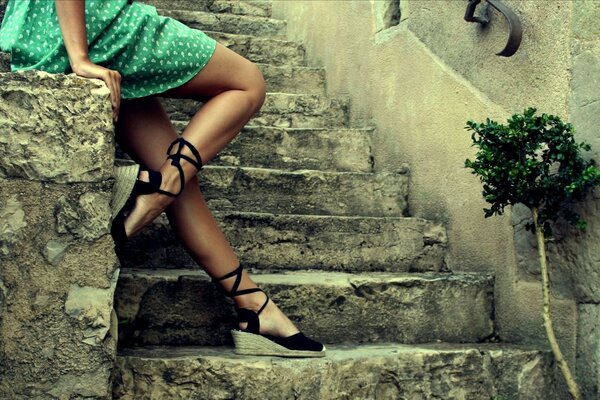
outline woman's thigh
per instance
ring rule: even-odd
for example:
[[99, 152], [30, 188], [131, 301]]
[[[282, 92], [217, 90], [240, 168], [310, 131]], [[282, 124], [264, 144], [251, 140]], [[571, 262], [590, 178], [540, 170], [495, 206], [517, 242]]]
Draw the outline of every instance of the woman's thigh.
[[264, 80], [262, 74], [256, 65], [242, 56], [218, 43], [215, 51], [210, 60], [198, 74], [189, 81], [179, 87], [168, 90], [160, 95], [166, 97], [203, 99], [210, 98], [229, 90], [240, 90], [260, 93], [264, 93]]

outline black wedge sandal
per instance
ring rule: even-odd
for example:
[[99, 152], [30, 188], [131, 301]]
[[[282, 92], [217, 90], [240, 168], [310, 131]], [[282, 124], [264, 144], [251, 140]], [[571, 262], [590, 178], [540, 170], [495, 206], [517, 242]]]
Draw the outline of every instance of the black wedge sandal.
[[[257, 312], [249, 309], [241, 308], [236, 307], [238, 318], [238, 322], [248, 324], [246, 330], [238, 329], [231, 330], [235, 346], [235, 353], [242, 355], [277, 356], [284, 357], [322, 357], [326, 355], [326, 351], [325, 346], [307, 337], [301, 332], [288, 337], [276, 337], [260, 333], [260, 325], [259, 316], [267, 305], [270, 299], [260, 288], [253, 288], [240, 290], [238, 289], [241, 282], [243, 267], [240, 265], [237, 269], [219, 278], [214, 278], [213, 281], [222, 292], [231, 298], [257, 292], [261, 292], [265, 294], [266, 300]], [[218, 282], [234, 277], [236, 277], [233, 286], [229, 292], [225, 291]]]
[[[178, 169], [180, 181], [180, 187], [178, 193], [173, 193], [160, 189], [162, 182], [162, 174], [158, 171], [150, 170], [141, 168], [139, 164], [117, 167], [115, 171], [116, 182], [113, 189], [112, 214], [113, 220], [111, 228], [111, 234], [115, 243], [115, 248], [118, 254], [123, 249], [128, 239], [125, 228], [125, 220], [128, 214], [133, 208], [135, 204], [135, 200], [137, 196], [146, 194], [157, 193], [176, 198], [182, 193], [185, 185], [185, 178], [183, 169], [181, 165], [181, 159], [189, 162], [199, 171], [202, 167], [202, 159], [197, 149], [190, 143], [183, 138], [179, 137], [171, 143], [167, 151], [167, 159], [171, 159], [171, 164]], [[148, 172], [148, 182], [139, 180], [139, 176], [142, 171]], [[186, 147], [189, 149], [195, 160], [181, 152]], [[171, 153], [176, 145], [178, 145], [176, 153], [172, 154]]]

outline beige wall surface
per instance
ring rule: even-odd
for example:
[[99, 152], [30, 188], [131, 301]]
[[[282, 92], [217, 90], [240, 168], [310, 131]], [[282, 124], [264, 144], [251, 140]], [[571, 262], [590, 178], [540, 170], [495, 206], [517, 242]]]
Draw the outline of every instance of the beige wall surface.
[[[473, 156], [474, 150], [470, 145], [470, 135], [464, 128], [467, 120], [483, 121], [487, 116], [503, 122], [512, 114], [534, 105], [541, 111], [569, 118], [573, 40], [571, 35], [574, 4], [570, 1], [549, 1], [505, 0], [521, 18], [525, 31], [521, 49], [510, 59], [494, 55], [506, 45], [508, 24], [499, 13], [492, 11], [492, 22], [485, 28], [463, 21], [467, 1], [443, 0], [407, 0], [402, 2], [402, 20], [399, 26], [380, 31], [381, 24], [376, 1], [273, 1], [274, 17], [287, 19], [289, 38], [304, 42], [310, 65], [327, 67], [328, 94], [350, 97], [354, 124], [376, 125], [375, 158], [376, 170], [395, 170], [406, 161], [411, 167], [410, 214], [446, 223], [449, 237], [448, 265], [454, 271], [494, 271], [496, 278], [496, 321], [502, 339], [517, 342], [545, 343], [541, 315], [541, 291], [536, 272], [525, 269], [520, 271], [517, 260], [523, 258], [515, 249], [512, 215], [483, 219], [481, 185], [464, 167], [465, 158]], [[576, 343], [577, 303], [566, 295], [555, 299], [558, 334], [570, 359], [574, 360]], [[516, 238], [525, 242], [525, 254], [532, 249], [522, 234]]]

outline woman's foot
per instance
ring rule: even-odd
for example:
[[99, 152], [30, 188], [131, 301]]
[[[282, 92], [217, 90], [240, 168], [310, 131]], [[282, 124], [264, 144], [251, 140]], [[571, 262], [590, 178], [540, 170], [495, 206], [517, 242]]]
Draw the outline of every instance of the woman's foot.
[[[125, 230], [127, 238], [131, 238], [140, 232], [146, 226], [156, 219], [176, 198], [160, 193], [151, 193], [136, 196], [135, 205], [125, 220]], [[167, 167], [171, 163], [165, 163], [161, 169], [162, 181], [159, 189], [176, 194], [179, 189], [178, 173], [176, 169]], [[138, 180], [145, 182], [149, 182], [148, 171], [141, 171]]]

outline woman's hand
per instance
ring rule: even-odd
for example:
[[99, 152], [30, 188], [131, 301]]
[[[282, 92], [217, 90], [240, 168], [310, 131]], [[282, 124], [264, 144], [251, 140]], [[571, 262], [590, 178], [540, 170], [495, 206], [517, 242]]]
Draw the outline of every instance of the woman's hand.
[[103, 80], [109, 89], [111, 96], [111, 100], [113, 111], [113, 119], [115, 123], [118, 119], [121, 97], [121, 76], [119, 72], [98, 65], [93, 63], [88, 59], [86, 59], [72, 64], [72, 70], [77, 75], [86, 78], [95, 78]]

